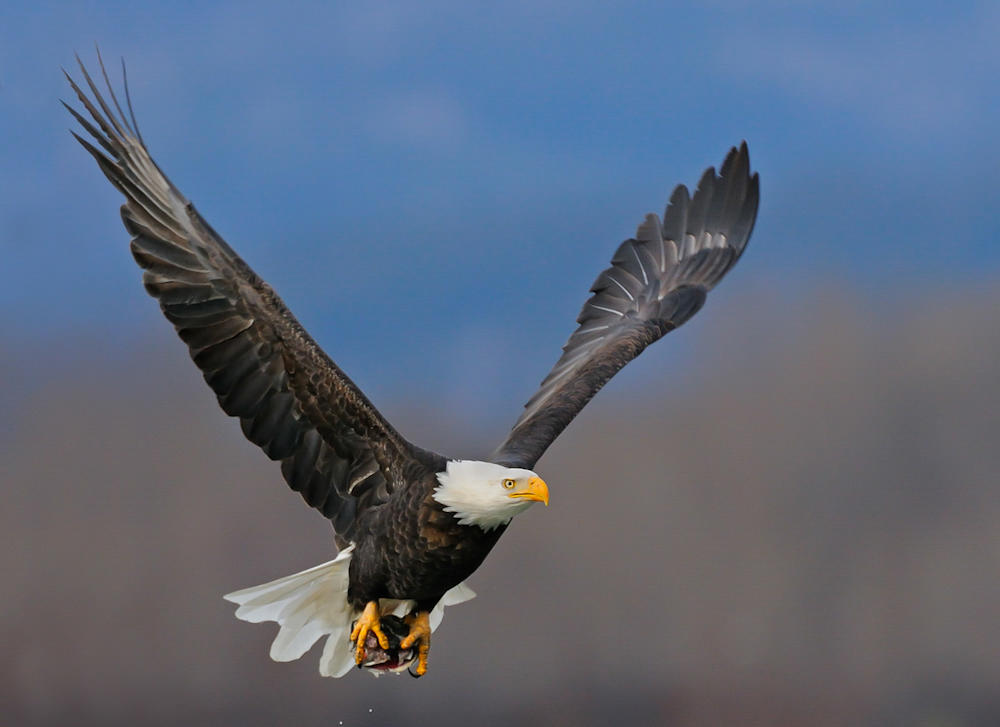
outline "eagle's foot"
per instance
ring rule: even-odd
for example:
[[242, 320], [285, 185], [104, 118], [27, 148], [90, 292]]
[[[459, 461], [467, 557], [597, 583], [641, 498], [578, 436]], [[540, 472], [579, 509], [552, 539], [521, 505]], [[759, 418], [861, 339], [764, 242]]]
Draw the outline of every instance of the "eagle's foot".
[[361, 666], [366, 654], [365, 643], [369, 632], [373, 633], [378, 640], [379, 646], [384, 650], [388, 650], [390, 646], [389, 640], [384, 633], [381, 627], [378, 601], [369, 601], [364, 610], [355, 623], [350, 636], [350, 640], [355, 643], [355, 661], [357, 665]]
[[430, 642], [431, 630], [429, 620], [429, 612], [423, 611], [409, 615], [404, 619], [410, 628], [409, 634], [400, 642], [400, 649], [410, 648], [416, 644], [418, 649], [417, 666], [411, 673], [417, 677], [423, 676], [427, 670], [427, 664]]

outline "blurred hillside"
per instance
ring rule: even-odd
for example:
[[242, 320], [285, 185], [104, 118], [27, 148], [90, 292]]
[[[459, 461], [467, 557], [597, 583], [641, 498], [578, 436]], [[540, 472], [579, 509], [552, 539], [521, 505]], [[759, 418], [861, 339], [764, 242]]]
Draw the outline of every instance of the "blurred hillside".
[[[221, 412], [166, 325], [122, 357], [114, 346], [95, 352], [85, 330], [60, 346], [5, 338], [0, 450], [3, 603], [0, 708], [7, 724], [266, 724], [331, 725], [474, 724], [867, 725], [1000, 725], [1000, 546], [1000, 318], [996, 282], [979, 290], [939, 287], [882, 301], [859, 300], [833, 286], [785, 301], [772, 294], [729, 295], [623, 372], [567, 431], [537, 467], [551, 486], [553, 504], [520, 517], [472, 582], [480, 598], [451, 610], [434, 639], [429, 677], [320, 679], [314, 651], [295, 664], [274, 664], [266, 657], [274, 626], [238, 623], [221, 594], [311, 566], [332, 556], [331, 532]], [[454, 455], [480, 456], [500, 431], [467, 432], [456, 410], [438, 411], [417, 385], [408, 402], [375, 402], [411, 438]], [[675, 353], [690, 346], [683, 365]]]

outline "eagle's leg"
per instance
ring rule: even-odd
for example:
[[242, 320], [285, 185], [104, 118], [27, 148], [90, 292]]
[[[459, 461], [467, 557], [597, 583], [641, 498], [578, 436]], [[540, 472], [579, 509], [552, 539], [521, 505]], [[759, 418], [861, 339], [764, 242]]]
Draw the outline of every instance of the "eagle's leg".
[[378, 601], [369, 601], [364, 610], [355, 623], [350, 636], [350, 640], [355, 643], [355, 662], [360, 666], [365, 656], [365, 642], [369, 632], [374, 633], [378, 640], [380, 647], [386, 651], [391, 647], [388, 639], [381, 629]]
[[416, 669], [414, 673], [417, 677], [423, 676], [427, 670], [427, 663], [430, 644], [431, 631], [428, 611], [420, 611], [409, 615], [404, 619], [411, 629], [408, 634], [400, 643], [400, 649], [407, 649], [418, 643], [418, 659]]

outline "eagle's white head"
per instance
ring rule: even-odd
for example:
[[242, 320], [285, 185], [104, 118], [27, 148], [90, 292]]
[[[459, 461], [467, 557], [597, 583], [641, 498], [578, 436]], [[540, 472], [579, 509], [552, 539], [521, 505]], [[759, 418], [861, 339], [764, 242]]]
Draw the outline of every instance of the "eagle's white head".
[[494, 463], [478, 461], [458, 460], [448, 461], [446, 471], [437, 473], [439, 484], [433, 495], [434, 499], [445, 506], [445, 511], [453, 513], [462, 525], [476, 525], [487, 531], [508, 523], [512, 518], [535, 502], [542, 502], [547, 505], [549, 497], [546, 483], [531, 470], [505, 467]]

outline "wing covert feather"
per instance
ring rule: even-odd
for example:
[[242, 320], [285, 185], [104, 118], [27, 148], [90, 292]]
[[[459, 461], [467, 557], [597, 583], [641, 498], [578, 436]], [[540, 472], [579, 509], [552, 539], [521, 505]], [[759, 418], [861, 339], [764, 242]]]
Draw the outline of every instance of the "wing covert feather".
[[711, 166], [704, 173], [692, 198], [683, 184], [675, 188], [662, 219], [649, 213], [638, 228], [635, 237], [623, 242], [612, 257], [611, 266], [599, 274], [577, 319], [578, 327], [565, 344], [562, 355], [531, 398], [506, 439], [494, 453], [492, 460], [505, 465], [531, 468], [560, 433], [607, 381], [652, 343], [690, 319], [702, 307], [709, 292], [742, 255], [753, 228], [759, 201], [759, 175], [750, 173], [748, 149], [745, 142], [729, 151], [718, 176]]

